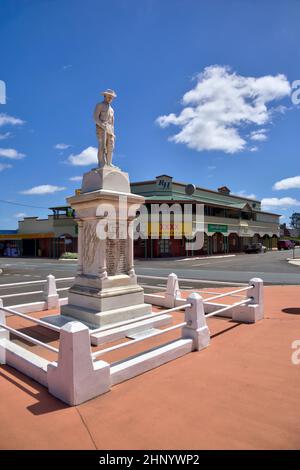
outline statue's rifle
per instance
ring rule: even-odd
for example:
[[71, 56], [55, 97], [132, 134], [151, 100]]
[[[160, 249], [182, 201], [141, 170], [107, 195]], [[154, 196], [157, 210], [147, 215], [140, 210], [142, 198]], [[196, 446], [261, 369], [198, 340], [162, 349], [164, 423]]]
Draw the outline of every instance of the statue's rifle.
[[104, 142], [103, 149], [104, 147], [104, 159], [106, 164], [107, 162], [107, 133], [106, 126], [104, 126], [104, 132], [103, 136]]

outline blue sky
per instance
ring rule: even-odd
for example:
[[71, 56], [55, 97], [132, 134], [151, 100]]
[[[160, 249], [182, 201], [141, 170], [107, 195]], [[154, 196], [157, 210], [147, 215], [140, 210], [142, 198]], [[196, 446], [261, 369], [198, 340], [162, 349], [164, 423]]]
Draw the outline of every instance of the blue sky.
[[[213, 189], [225, 184], [234, 192], [252, 195], [265, 200], [265, 209], [288, 216], [294, 211], [300, 211], [299, 125], [300, 107], [291, 102], [291, 84], [300, 78], [300, 2], [296, 0], [225, 1], [167, 0], [58, 0], [0, 0], [0, 79], [6, 83], [6, 104], [0, 104], [0, 199], [37, 208], [0, 202], [0, 229], [14, 229], [21, 214], [45, 217], [50, 206], [62, 204], [80, 183], [70, 180], [95, 166], [90, 160], [95, 157], [96, 140], [92, 114], [101, 91], [107, 88], [114, 88], [119, 96], [114, 102], [117, 138], [114, 162], [130, 174], [131, 181], [146, 180], [165, 173], [180, 181]], [[71, 163], [85, 161], [90, 164], [77, 166]], [[66, 148], [54, 148], [58, 144], [65, 144]]]

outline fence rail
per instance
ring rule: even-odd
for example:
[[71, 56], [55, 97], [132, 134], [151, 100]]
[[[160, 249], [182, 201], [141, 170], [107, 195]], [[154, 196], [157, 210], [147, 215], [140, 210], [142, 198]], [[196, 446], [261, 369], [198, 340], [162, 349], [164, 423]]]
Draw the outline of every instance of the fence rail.
[[[104, 331], [113, 329], [118, 328], [121, 326], [129, 325], [138, 321], [149, 319], [149, 314], [143, 316], [136, 318], [131, 319], [116, 323], [97, 328], [97, 329], [90, 330], [90, 333], [93, 334]], [[189, 303], [169, 309], [160, 312], [156, 312], [151, 315], [151, 319], [154, 319], [160, 316], [181, 310], [191, 306]]]
[[242, 288], [229, 292], [218, 294], [212, 297], [205, 299], [205, 302], [207, 302], [221, 298], [228, 296], [231, 296], [232, 294], [236, 294], [240, 292], [247, 291], [254, 288], [254, 286], [250, 285], [249, 286]]
[[[42, 290], [38, 291], [34, 291], [19, 293], [10, 294], [2, 295], [1, 296], [2, 299], [7, 298], [11, 298], [13, 297], [34, 295], [38, 294], [42, 294], [45, 292]], [[67, 288], [56, 288], [57, 292], [68, 290], [71, 288], [69, 287], [65, 287]]]
[[6, 324], [0, 323], [0, 328], [2, 328], [17, 336], [30, 342], [36, 345], [38, 345], [44, 348], [53, 352], [58, 353], [59, 351], [58, 349], [54, 347], [40, 341], [15, 329], [8, 326]]
[[218, 316], [219, 314], [229, 310], [238, 306], [246, 305], [253, 300], [249, 298], [247, 299], [242, 300], [244, 301], [237, 302], [233, 304], [227, 306], [205, 315], [205, 318], [209, 318], [214, 316]]
[[0, 312], [1, 310], [3, 311], [22, 318], [35, 323], [39, 325], [55, 331], [60, 333], [60, 327], [50, 324], [44, 321], [22, 313], [10, 308], [6, 307], [4, 307], [0, 305]]
[[146, 340], [147, 339], [162, 335], [171, 331], [181, 328], [187, 324], [186, 322], [182, 322], [182, 323], [164, 329], [151, 334], [147, 335], [147, 337], [139, 338], [132, 340], [113, 346], [97, 351], [93, 353], [92, 354], [93, 359], [94, 359], [107, 353], [127, 347], [132, 345]]

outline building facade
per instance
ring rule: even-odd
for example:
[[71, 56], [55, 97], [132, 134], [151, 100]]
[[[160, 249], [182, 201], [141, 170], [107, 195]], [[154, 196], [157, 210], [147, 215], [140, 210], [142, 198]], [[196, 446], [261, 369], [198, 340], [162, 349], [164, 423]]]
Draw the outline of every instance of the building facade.
[[37, 256], [42, 257], [59, 258], [65, 251], [73, 252], [77, 252], [77, 226], [74, 216], [74, 211], [68, 206], [50, 208], [52, 214], [46, 219], [40, 219], [37, 217], [27, 217], [20, 221], [18, 230], [12, 231], [0, 231], [0, 256], [22, 256], [33, 257]]
[[[185, 204], [192, 204], [194, 208], [198, 204], [203, 205], [204, 217], [204, 240], [203, 247], [199, 250], [186, 250], [186, 239], [175, 237], [176, 223], [170, 219], [169, 238], [163, 237], [169, 229], [161, 224], [159, 236], [150, 237], [146, 240], [137, 240], [135, 244], [135, 256], [148, 258], [170, 256], [182, 256], [209, 255], [223, 253], [233, 253], [243, 251], [247, 245], [258, 242], [270, 249], [276, 249], [279, 235], [279, 221], [280, 215], [262, 211], [260, 201], [230, 194], [230, 190], [225, 186], [221, 187], [216, 191], [174, 181], [172, 177], [167, 175], [159, 175], [155, 180], [133, 183], [131, 186], [132, 192], [144, 196], [150, 214], [152, 204], [166, 204], [170, 205], [179, 204], [183, 208]], [[194, 224], [193, 231], [198, 230]]]
[[[171, 209], [170, 218], [167, 223], [162, 219], [160, 213], [154, 228], [150, 217], [148, 223], [148, 235], [147, 239], [139, 238], [134, 243], [135, 257], [144, 258], [173, 257], [233, 253], [244, 251], [246, 245], [259, 242], [269, 249], [276, 249], [280, 232], [279, 221], [280, 215], [262, 211], [260, 201], [231, 194], [229, 189], [225, 186], [221, 187], [216, 191], [174, 181], [172, 177], [167, 175], [160, 175], [153, 180], [131, 183], [131, 189], [133, 193], [144, 196], [147, 209], [149, 216], [154, 205], [156, 210], [165, 207], [170, 209], [176, 205], [181, 208], [183, 214], [186, 204], [192, 208], [192, 219], [191, 230], [197, 231], [197, 205], [202, 207], [204, 218], [201, 228], [204, 232], [203, 245], [200, 249], [187, 249], [185, 236], [181, 236], [184, 222], [175, 220]], [[36, 217], [28, 217], [19, 222], [19, 228], [15, 231], [0, 231], [0, 256], [37, 256], [58, 258], [65, 252], [77, 252], [77, 226], [75, 212], [69, 206], [51, 207], [52, 214], [46, 219], [40, 219]]]

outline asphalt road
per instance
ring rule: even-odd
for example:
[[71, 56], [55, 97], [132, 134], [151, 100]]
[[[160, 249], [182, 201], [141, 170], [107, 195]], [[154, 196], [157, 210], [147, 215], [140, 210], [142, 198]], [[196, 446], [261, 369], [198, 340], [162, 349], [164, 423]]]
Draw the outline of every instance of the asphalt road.
[[[180, 287], [186, 289], [214, 287], [222, 283], [233, 285], [237, 283], [246, 283], [253, 277], [261, 277], [266, 284], [300, 284], [300, 267], [291, 265], [286, 261], [286, 257], [292, 257], [292, 251], [280, 251], [278, 252], [268, 252], [264, 254], [239, 254], [235, 256], [180, 259], [169, 259], [136, 260], [136, 271], [139, 277], [139, 281], [145, 288], [145, 292], [152, 292], [154, 285], [158, 290], [163, 288], [166, 283], [164, 278], [170, 273], [175, 272], [181, 278]], [[50, 259], [0, 258], [0, 268], [4, 271], [0, 276], [0, 296], [3, 300], [5, 306], [14, 305], [42, 300], [42, 291], [44, 284], [42, 283], [48, 274], [52, 274], [58, 279], [64, 279], [57, 282], [60, 297], [66, 297], [68, 288], [72, 283], [72, 279], [75, 275], [77, 263], [73, 261], [61, 261]], [[12, 284], [27, 282], [31, 284], [17, 286]], [[35, 292], [29, 295], [25, 292]]]

